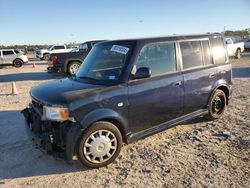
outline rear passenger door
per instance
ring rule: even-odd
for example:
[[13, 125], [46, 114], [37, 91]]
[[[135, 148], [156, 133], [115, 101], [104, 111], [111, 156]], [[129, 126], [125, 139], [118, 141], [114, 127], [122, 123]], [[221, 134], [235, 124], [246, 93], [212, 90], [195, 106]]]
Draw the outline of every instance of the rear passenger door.
[[176, 53], [176, 46], [174, 42], [159, 42], [157, 43], [153, 43], [145, 44], [142, 48], [140, 52], [134, 67], [131, 74], [135, 74], [136, 70], [141, 67], [149, 67], [152, 73], [150, 78], [135, 80], [130, 80], [128, 87], [129, 91], [129, 123], [131, 126], [131, 132], [134, 133], [148, 129], [165, 122], [173, 119], [183, 114], [183, 78], [182, 74], [178, 71]]
[[204, 108], [207, 106], [210, 94], [213, 89], [218, 77], [216, 66], [213, 64], [212, 57], [209, 39], [201, 39], [203, 40], [198, 40], [180, 41], [179, 43], [181, 55], [182, 66], [182, 70], [184, 78], [184, 115], [195, 111], [199, 109]]

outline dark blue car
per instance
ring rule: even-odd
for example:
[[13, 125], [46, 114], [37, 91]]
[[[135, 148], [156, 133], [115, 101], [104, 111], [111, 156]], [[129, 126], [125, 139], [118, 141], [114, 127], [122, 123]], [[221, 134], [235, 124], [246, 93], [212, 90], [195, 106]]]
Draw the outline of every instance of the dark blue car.
[[119, 154], [123, 142], [129, 143], [198, 116], [203, 115], [212, 120], [220, 118], [224, 113], [232, 92], [231, 64], [229, 62], [223, 36], [216, 34], [208, 35], [175, 36], [126, 40], [108, 41], [96, 44], [87, 56], [76, 75], [68, 78], [42, 84], [33, 88], [30, 92], [32, 99], [30, 106], [23, 111], [33, 132], [41, 138], [42, 147], [49, 151], [60, 148], [66, 155], [67, 159], [71, 160], [74, 155], [86, 166], [94, 168], [105, 166], [112, 162]]

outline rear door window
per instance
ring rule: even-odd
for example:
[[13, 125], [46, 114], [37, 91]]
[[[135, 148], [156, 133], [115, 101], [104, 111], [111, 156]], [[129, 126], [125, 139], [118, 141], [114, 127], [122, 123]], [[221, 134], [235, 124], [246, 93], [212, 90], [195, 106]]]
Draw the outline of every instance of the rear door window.
[[182, 57], [182, 59], [183, 69], [187, 69], [201, 66], [203, 65], [202, 56], [201, 42], [199, 41], [187, 41], [183, 42], [180, 42], [180, 46]]
[[10, 55], [14, 55], [14, 52], [11, 50], [7, 50], [5, 51], [1, 51], [3, 52], [3, 56]]
[[[172, 43], [166, 42], [162, 42], [160, 43], [154, 43], [148, 44], [143, 47], [140, 52], [139, 57], [135, 66], [134, 69], [138, 70], [138, 68], [142, 67], [146, 67], [150, 68], [152, 76], [160, 74], [164, 74], [170, 72], [176, 71], [177, 70], [176, 65], [176, 59], [175, 44], [173, 41]], [[137, 71], [132, 70], [132, 74], [133, 74]]]

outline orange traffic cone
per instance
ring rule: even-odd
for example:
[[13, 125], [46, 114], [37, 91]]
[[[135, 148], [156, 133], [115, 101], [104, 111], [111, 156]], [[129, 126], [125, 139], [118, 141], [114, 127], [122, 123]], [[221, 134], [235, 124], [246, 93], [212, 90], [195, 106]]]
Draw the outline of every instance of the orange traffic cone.
[[10, 94], [15, 95], [19, 94], [18, 93], [17, 88], [15, 82], [12, 82], [12, 93]]
[[33, 68], [37, 67], [36, 66], [34, 62], [33, 64]]

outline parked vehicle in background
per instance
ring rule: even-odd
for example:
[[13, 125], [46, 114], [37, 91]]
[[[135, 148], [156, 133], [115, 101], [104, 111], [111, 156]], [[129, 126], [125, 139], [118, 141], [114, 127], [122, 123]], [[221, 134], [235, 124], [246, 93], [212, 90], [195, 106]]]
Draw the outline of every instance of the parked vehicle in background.
[[250, 50], [250, 39], [246, 40], [244, 43], [244, 47], [246, 50]]
[[13, 66], [17, 68], [21, 67], [23, 64], [28, 62], [28, 57], [18, 50], [14, 49], [3, 49], [1, 50], [0, 51], [0, 66]]
[[75, 76], [46, 83], [32, 88], [30, 92], [32, 99], [30, 106], [22, 112], [25, 116], [32, 131], [42, 138], [43, 147], [50, 151], [57, 146], [66, 152], [67, 159], [71, 160], [73, 155], [77, 155], [79, 160], [85, 165], [92, 168], [104, 167], [115, 160], [121, 149], [123, 142], [129, 143], [153, 134], [192, 118], [203, 115], [212, 120], [218, 119], [224, 114], [232, 92], [232, 69], [227, 56], [225, 43], [223, 37], [218, 34], [207, 35], [175, 36], [152, 38], [107, 41], [96, 44], [90, 52]]
[[52, 53], [60, 53], [69, 52], [74, 49], [70, 48], [69, 48], [65, 45], [51, 45], [47, 47], [47, 49], [36, 50], [35, 53], [36, 53], [36, 57], [41, 59], [42, 60], [49, 60], [51, 52]]
[[228, 37], [226, 38], [225, 38], [227, 50], [230, 57], [233, 56], [238, 59], [241, 58], [241, 54], [244, 50], [244, 42], [242, 42], [241, 38], [235, 37]]
[[51, 53], [50, 58], [50, 60], [48, 64], [48, 68], [47, 69], [49, 73], [54, 72], [67, 73], [65, 74], [71, 75], [75, 74], [92, 48], [96, 43], [101, 42], [101, 40], [96, 40], [98, 41], [90, 41], [80, 44], [78, 48], [71, 51], [72, 52], [64, 53]]

